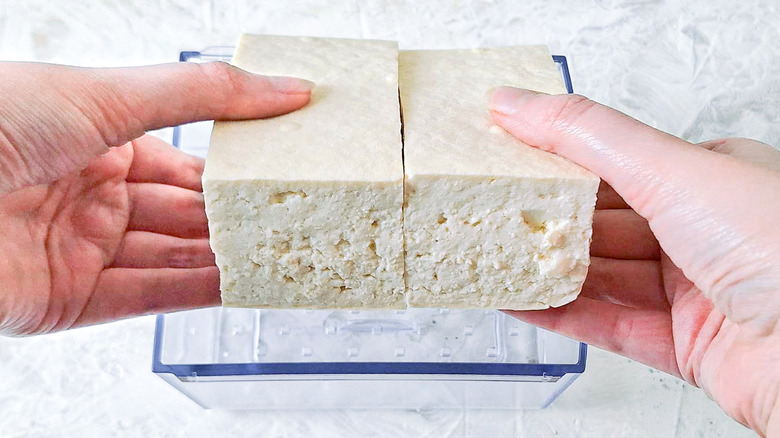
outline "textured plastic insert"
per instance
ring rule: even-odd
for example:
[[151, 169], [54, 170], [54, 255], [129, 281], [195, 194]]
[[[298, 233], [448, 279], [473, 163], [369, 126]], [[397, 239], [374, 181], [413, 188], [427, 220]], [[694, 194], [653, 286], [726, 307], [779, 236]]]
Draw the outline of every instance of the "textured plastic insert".
[[547, 363], [576, 364], [579, 360], [579, 350], [574, 341], [569, 349], [545, 349], [546, 342], [556, 335], [539, 333], [539, 329], [496, 311], [474, 310], [416, 309], [392, 311], [261, 310], [234, 308], [212, 308], [166, 315], [160, 360], [167, 364], [326, 362], [442, 362], [469, 363], [521, 363], [530, 364]]

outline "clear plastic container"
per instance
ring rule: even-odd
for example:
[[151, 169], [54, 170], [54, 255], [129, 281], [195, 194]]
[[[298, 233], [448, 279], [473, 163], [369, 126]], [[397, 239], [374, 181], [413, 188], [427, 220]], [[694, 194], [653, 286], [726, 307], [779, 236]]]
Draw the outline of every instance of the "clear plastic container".
[[[476, 408], [509, 409], [546, 407], [585, 370], [587, 348], [584, 344], [527, 324], [494, 310], [414, 309], [393, 311], [297, 310], [268, 310], [216, 307], [157, 316], [153, 358], [153, 371], [203, 407], [230, 409], [319, 408], [406, 408], [417, 409]], [[208, 144], [212, 123], [202, 122], [179, 127], [174, 130], [174, 144], [188, 152], [204, 157]], [[181, 52], [182, 62], [229, 61], [233, 48], [219, 47], [197, 52]], [[572, 91], [565, 57], [554, 56], [568, 89]]]

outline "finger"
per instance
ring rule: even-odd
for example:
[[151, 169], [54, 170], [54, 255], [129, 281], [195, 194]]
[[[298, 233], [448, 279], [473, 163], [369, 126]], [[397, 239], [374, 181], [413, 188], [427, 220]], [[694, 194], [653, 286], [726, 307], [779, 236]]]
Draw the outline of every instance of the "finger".
[[602, 180], [600, 182], [597, 196], [596, 209], [625, 209], [629, 208], [628, 204], [623, 199], [609, 184]]
[[89, 325], [134, 316], [212, 306], [220, 304], [219, 271], [215, 266], [191, 269], [146, 269], [112, 268], [106, 269], [100, 274], [93, 294], [74, 326]]
[[215, 119], [226, 120], [251, 119], [277, 116], [300, 108], [309, 102], [313, 83], [302, 79], [256, 75], [224, 63], [191, 64], [181, 63], [131, 68], [95, 69], [36, 63], [0, 63], [0, 95], [6, 97], [0, 111], [4, 134], [0, 139], [0, 194], [30, 185], [51, 182], [75, 170], [83, 169], [92, 158], [105, 152], [107, 147], [120, 146], [150, 130], [194, 121]]
[[[119, 104], [126, 109], [125, 121], [136, 119], [138, 123], [129, 126], [120, 144], [149, 130], [202, 120], [219, 119], [251, 119], [277, 116], [300, 108], [309, 102], [313, 83], [302, 79], [282, 77], [272, 77], [256, 75], [224, 63], [215, 62], [202, 64], [179, 63], [135, 68], [111, 69], [97, 72], [100, 79], [112, 93]], [[103, 95], [96, 95], [96, 99], [101, 99]]]
[[637, 260], [618, 260], [606, 258], [593, 257], [580, 295], [590, 298], [640, 309], [659, 310], [670, 310], [670, 305], [663, 284], [660, 263], [655, 261]]
[[617, 210], [595, 210], [593, 224], [593, 234], [590, 252], [592, 256], [620, 259], [629, 259], [660, 260], [660, 247], [649, 226], [647, 221], [632, 210], [628, 209], [621, 209]]
[[[598, 175], [619, 193], [631, 207], [646, 218], [652, 213], [643, 207], [660, 191], [672, 191], [671, 185], [688, 178], [691, 169], [705, 166], [713, 153], [652, 128], [626, 115], [577, 95], [558, 95], [552, 96], [509, 87], [500, 87], [493, 91], [490, 98], [489, 107], [495, 122], [525, 143], [563, 156], [583, 166]], [[681, 202], [678, 198], [668, 202]]]
[[585, 297], [581, 297], [566, 306], [538, 311], [504, 311], [523, 321], [627, 357], [679, 377], [680, 373], [675, 356], [671, 328], [671, 317], [669, 311], [634, 309]]
[[746, 162], [771, 169], [776, 171], [780, 171], [780, 151], [771, 146], [764, 143], [753, 140], [742, 138], [726, 138], [724, 139], [713, 140], [697, 144], [699, 146], [711, 151], [732, 156]]
[[139, 231], [146, 231], [184, 238], [202, 238], [208, 236], [208, 230], [203, 195], [198, 192], [168, 185], [148, 183], [132, 183], [127, 186], [130, 202], [130, 214], [128, 226], [128, 230]]
[[57, 80], [73, 83], [86, 91], [86, 95], [77, 101], [77, 105], [91, 118], [109, 146], [116, 146], [138, 137], [146, 131], [196, 121], [216, 119], [223, 120], [252, 119], [276, 116], [296, 110], [307, 104], [314, 84], [307, 80], [285, 77], [272, 77], [253, 74], [221, 62], [199, 64], [179, 63], [130, 68], [90, 69], [56, 66]]
[[200, 158], [187, 154], [159, 139], [149, 135], [145, 135], [132, 142], [134, 153], [132, 164], [127, 178], [128, 182], [143, 182], [173, 185], [197, 191], [202, 191], [201, 178], [205, 161]]
[[207, 238], [191, 239], [186, 239], [160, 234], [142, 231], [128, 231], [125, 235], [111, 265], [115, 267], [140, 268], [194, 268], [214, 266], [215, 261]]
[[766, 312], [754, 312], [761, 307], [753, 294], [748, 305], [733, 306], [735, 285], [771, 282], [776, 271], [766, 268], [766, 261], [778, 258], [766, 255], [772, 246], [767, 243], [776, 237], [775, 214], [761, 214], [761, 209], [774, 209], [780, 184], [780, 173], [696, 146], [647, 126], [625, 115], [579, 96], [565, 95], [551, 96], [505, 87], [493, 91], [489, 105], [495, 121], [523, 142], [563, 156], [591, 170], [610, 184], [637, 213], [648, 220], [656, 238], [674, 263], [731, 321], [742, 321], [760, 330], [765, 330]]

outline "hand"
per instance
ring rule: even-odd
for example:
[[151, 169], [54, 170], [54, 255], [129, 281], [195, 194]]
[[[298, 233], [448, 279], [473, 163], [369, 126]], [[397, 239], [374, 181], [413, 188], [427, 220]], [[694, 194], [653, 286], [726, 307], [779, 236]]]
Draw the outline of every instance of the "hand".
[[525, 321], [629, 357], [682, 378], [706, 391], [731, 417], [765, 435], [780, 434], [780, 226], [780, 152], [756, 141], [733, 139], [710, 142], [697, 146], [656, 130], [622, 114], [578, 96], [548, 96], [502, 86], [492, 93], [489, 105], [494, 121], [525, 143], [561, 155], [589, 169], [603, 179], [594, 220], [591, 267], [580, 298], [565, 307], [543, 311], [508, 312]]
[[15, 335], [35, 334], [143, 314], [219, 304], [219, 274], [210, 251], [200, 181], [204, 161], [183, 153], [157, 139], [141, 135], [148, 130], [200, 120], [257, 118], [279, 115], [307, 105], [313, 84], [299, 79], [256, 76], [222, 63], [165, 65], [122, 69], [88, 69], [40, 64], [0, 63], [0, 262], [0, 333]]

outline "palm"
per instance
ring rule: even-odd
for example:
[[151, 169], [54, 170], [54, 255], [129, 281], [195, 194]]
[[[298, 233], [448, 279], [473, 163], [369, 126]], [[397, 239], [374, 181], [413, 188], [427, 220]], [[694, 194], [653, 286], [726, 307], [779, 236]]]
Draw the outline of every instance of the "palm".
[[[143, 138], [134, 144], [130, 143], [93, 160], [85, 170], [47, 185], [40, 185], [13, 192], [0, 199], [0, 219], [4, 224], [0, 241], [0, 251], [6, 254], [18, 254], [16, 258], [0, 266], [0, 289], [13, 292], [0, 296], [0, 305], [18, 320], [0, 321], [0, 327], [13, 334], [40, 333], [148, 312], [206, 305], [218, 302], [217, 272], [207, 246], [205, 220], [199, 203], [197, 162], [154, 139]], [[159, 161], [160, 155], [168, 155], [197, 164], [175, 170], [169, 166], [182, 165], [174, 160], [167, 164]], [[200, 284], [186, 300], [182, 299], [185, 292], [176, 280], [187, 285]], [[161, 196], [172, 195], [163, 202]]]
[[[745, 424], [755, 408], [754, 402], [761, 393], [762, 378], [772, 375], [773, 365], [754, 360], [766, 354], [767, 349], [752, 337], [740, 334], [739, 326], [725, 317], [699, 289], [694, 286], [665, 255], [662, 259], [664, 285], [671, 304], [671, 322], [673, 342], [677, 364], [677, 372], [665, 370], [679, 375], [690, 383], [701, 387], [712, 397], [720, 402], [723, 409], [734, 418]], [[748, 369], [752, 369], [749, 375], [744, 372]]]
[[693, 351], [702, 344], [711, 341], [699, 338], [703, 332], [702, 328], [708, 322], [712, 323], [722, 318], [709, 300], [704, 297], [700, 290], [684, 276], [682, 271], [663, 253], [660, 260], [661, 272], [661, 280], [669, 307], [669, 325], [671, 337], [668, 341], [674, 349], [674, 365], [672, 369], [666, 371], [678, 375], [695, 384], [696, 378], [691, 370], [698, 367], [698, 363], [693, 363]]

